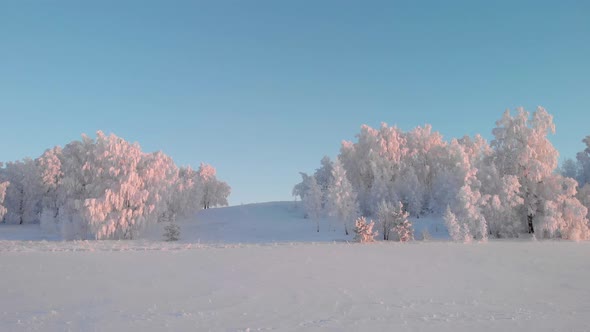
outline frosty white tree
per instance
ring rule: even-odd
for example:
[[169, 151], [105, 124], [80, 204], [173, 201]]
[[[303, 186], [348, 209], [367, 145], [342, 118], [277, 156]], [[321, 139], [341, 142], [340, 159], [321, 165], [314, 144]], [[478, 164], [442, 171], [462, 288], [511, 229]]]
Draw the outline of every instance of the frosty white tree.
[[173, 222], [180, 217], [186, 217], [194, 213], [203, 207], [203, 196], [204, 194], [198, 173], [190, 167], [179, 167], [177, 176], [178, 175], [172, 186], [171, 194], [165, 197], [165, 201], [167, 208], [160, 214], [159, 221], [164, 222]]
[[451, 210], [449, 206], [448, 206], [443, 217], [446, 226], [449, 234], [452, 240], [457, 241], [462, 241], [464, 237], [462, 233], [462, 229], [457, 220], [455, 215], [454, 214]]
[[321, 189], [316, 180], [315, 177], [307, 177], [308, 182], [306, 185], [308, 189], [304, 195], [302, 199], [303, 206], [308, 218], [316, 222], [316, 229], [318, 233], [320, 231], [319, 220], [321, 215], [322, 207], [322, 196]]
[[224, 182], [217, 180], [216, 175], [216, 169], [210, 165], [202, 163], [198, 171], [197, 172], [199, 176], [200, 185], [202, 188], [202, 205], [204, 209], [217, 206], [227, 206], [228, 204], [227, 199], [232, 189]]
[[393, 231], [396, 235], [397, 239], [401, 242], [406, 242], [414, 239], [412, 223], [408, 220], [409, 214], [403, 210], [403, 206], [401, 202], [399, 202], [393, 206], [393, 210], [389, 211], [392, 215], [393, 223], [394, 224]]
[[529, 117], [529, 113], [520, 108], [514, 118], [507, 110], [493, 131], [495, 138], [492, 144], [494, 151], [492, 162], [501, 183], [510, 183], [502, 179], [510, 178], [513, 183], [511, 187], [517, 189], [516, 195], [519, 199], [512, 201], [518, 204], [511, 208], [511, 214], [516, 217], [502, 224], [509, 226], [508, 232], [512, 231], [516, 233], [526, 232], [537, 233], [537, 237], [562, 237], [576, 239], [587, 237], [588, 222], [580, 203], [575, 196], [576, 190], [573, 182], [556, 174], [558, 153], [547, 138], [547, 134], [556, 132], [552, 116], [544, 109], [540, 107]]
[[28, 158], [21, 161], [11, 162], [6, 163], [5, 168], [0, 169], [0, 181], [6, 181], [11, 184], [6, 189], [6, 196], [4, 204], [7, 210], [4, 220], [8, 223], [21, 224], [34, 223], [39, 221], [39, 216], [41, 209], [41, 193], [39, 175], [37, 167], [33, 160]]
[[65, 197], [60, 197], [58, 189], [61, 183], [63, 176], [60, 157], [62, 152], [61, 147], [54, 147], [56, 148], [46, 150], [41, 157], [37, 159], [40, 174], [42, 193], [42, 211], [40, 217], [41, 226], [47, 231], [55, 231], [58, 224], [59, 209]]
[[583, 185], [583, 181], [580, 177], [582, 173], [581, 169], [579, 167], [578, 163], [577, 163], [572, 159], [569, 158], [565, 160], [564, 161], [561, 167], [560, 172], [563, 176], [575, 179], [581, 184]]
[[577, 179], [582, 187], [584, 185], [590, 182], [590, 136], [586, 136], [582, 142], [587, 146], [584, 150], [580, 152], [576, 155], [577, 163], [577, 172], [578, 170]]
[[378, 233], [373, 231], [374, 221], [367, 222], [364, 216], [360, 216], [355, 222], [354, 232], [355, 234], [354, 240], [358, 242], [364, 243], [369, 242], [373, 242]]
[[346, 172], [339, 161], [336, 161], [333, 166], [332, 175], [333, 180], [328, 189], [328, 195], [327, 204], [330, 215], [336, 217], [339, 221], [343, 223], [345, 234], [348, 235], [349, 223], [358, 215], [358, 206], [356, 194], [347, 178]]
[[9, 182], [4, 182], [0, 183], [0, 220], [1, 222], [4, 218], [5, 213], [6, 215], [7, 210], [3, 205], [7, 188], [9, 184]]
[[379, 205], [377, 215], [377, 219], [379, 223], [381, 231], [383, 235], [383, 240], [388, 241], [390, 238], [390, 234], [395, 226], [395, 217], [393, 211], [394, 211], [394, 207], [392, 203], [383, 200]]

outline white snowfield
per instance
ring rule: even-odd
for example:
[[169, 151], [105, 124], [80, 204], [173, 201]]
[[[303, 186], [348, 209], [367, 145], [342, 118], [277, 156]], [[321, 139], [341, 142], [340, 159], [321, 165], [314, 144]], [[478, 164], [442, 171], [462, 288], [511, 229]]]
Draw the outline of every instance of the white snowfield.
[[[590, 331], [590, 242], [516, 240], [466, 244], [438, 240], [407, 243], [381, 242], [370, 244], [349, 243], [341, 230], [331, 231], [327, 222], [322, 222], [320, 233], [315, 232], [315, 224], [303, 218], [293, 203], [268, 203], [202, 211], [193, 220], [180, 223], [182, 241], [171, 243], [159, 241], [158, 229], [152, 230], [146, 240], [58, 242], [43, 234], [34, 226], [0, 226], [0, 331], [543, 331]], [[444, 237], [435, 221], [424, 219], [416, 223], [428, 228], [434, 238]]]

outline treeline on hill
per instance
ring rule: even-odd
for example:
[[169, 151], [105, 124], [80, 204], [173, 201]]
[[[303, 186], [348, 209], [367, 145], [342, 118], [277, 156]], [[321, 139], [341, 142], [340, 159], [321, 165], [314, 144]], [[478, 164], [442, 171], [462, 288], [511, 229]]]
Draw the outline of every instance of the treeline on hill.
[[28, 159], [0, 164], [0, 220], [5, 223], [21, 224], [38, 223], [46, 230], [59, 232], [64, 239], [135, 239], [147, 225], [159, 222], [170, 222], [204, 208], [226, 205], [231, 188], [225, 183], [216, 179], [216, 169], [203, 163], [197, 171], [187, 167], [177, 167], [171, 158], [161, 152], [143, 153], [138, 143], [132, 144], [112, 134], [108, 136], [99, 131], [95, 140], [83, 135], [82, 140], [69, 143], [64, 148], [56, 147], [49, 149], [35, 160]]
[[580, 240], [589, 238], [588, 211], [590, 207], [590, 135], [584, 141], [588, 147], [577, 155], [577, 162], [570, 160], [565, 162], [562, 170], [558, 170], [558, 153], [547, 137], [555, 131], [553, 117], [541, 106], [531, 115], [521, 107], [515, 114], [506, 111], [493, 130], [493, 139], [490, 145], [479, 135], [446, 141], [428, 125], [406, 132], [383, 123], [378, 130], [364, 125], [357, 137], [357, 142], [343, 142], [336, 162], [325, 157], [313, 175], [302, 174], [302, 182], [293, 187], [293, 195], [300, 197], [308, 217], [314, 219], [329, 215], [343, 221], [346, 233], [359, 215], [377, 218], [377, 225], [384, 239], [401, 227], [409, 228], [404, 211], [415, 217], [430, 215], [443, 216], [451, 237], [456, 241], [484, 240], [490, 237], [498, 238], [515, 237], [531, 232], [538, 238], [558, 238]]

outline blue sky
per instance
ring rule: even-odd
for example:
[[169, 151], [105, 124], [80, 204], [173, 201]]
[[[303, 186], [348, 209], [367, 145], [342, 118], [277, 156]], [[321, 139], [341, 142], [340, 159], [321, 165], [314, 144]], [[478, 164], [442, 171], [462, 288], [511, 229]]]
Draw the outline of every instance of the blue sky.
[[342, 139], [352, 140], [362, 124], [377, 126], [383, 121], [408, 130], [428, 122], [448, 139], [481, 132], [488, 139], [495, 122], [506, 108], [545, 106], [554, 116], [558, 134], [551, 138], [563, 157], [573, 157], [583, 146], [580, 139], [590, 134], [590, 12], [589, 2], [573, 1], [211, 1], [0, 1], [0, 161], [39, 156], [47, 147], [63, 144], [100, 129], [140, 143], [145, 151], [161, 150], [173, 157], [178, 164], [197, 166], [202, 161], [215, 165], [219, 177], [232, 185], [231, 204], [291, 199], [291, 188], [299, 179], [298, 171], [314, 171], [323, 155], [336, 156]]

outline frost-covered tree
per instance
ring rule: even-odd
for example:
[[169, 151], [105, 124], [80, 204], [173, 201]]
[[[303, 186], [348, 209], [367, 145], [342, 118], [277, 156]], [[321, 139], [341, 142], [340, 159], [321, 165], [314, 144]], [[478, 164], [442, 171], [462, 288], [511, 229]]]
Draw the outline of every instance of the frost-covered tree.
[[300, 200], [303, 200], [303, 198], [309, 189], [309, 185], [310, 177], [307, 173], [301, 172], [300, 171], [300, 175], [302, 179], [303, 180], [299, 183], [298, 183], [293, 187], [292, 194], [296, 199], [298, 196]]
[[[380, 227], [384, 234], [383, 239], [388, 240], [396, 239], [402, 242], [413, 240], [413, 230], [412, 225], [408, 219], [410, 213], [404, 211], [402, 202], [393, 203], [382, 201], [379, 205], [378, 213], [377, 214]], [[391, 233], [395, 234], [393, 238]]]
[[174, 222], [177, 218], [190, 216], [203, 207], [203, 190], [199, 180], [199, 174], [190, 167], [180, 167], [178, 170], [178, 175], [172, 186], [172, 193], [166, 197], [166, 203], [167, 207], [160, 217], [160, 222]]
[[577, 190], [577, 182], [573, 179], [556, 175], [545, 180], [544, 185], [540, 194], [542, 204], [540, 208], [540, 216], [536, 226], [536, 233], [547, 238], [562, 238], [572, 240], [582, 240], [590, 238], [590, 232], [587, 219], [588, 209], [576, 198]]
[[355, 143], [344, 141], [342, 144], [339, 160], [346, 171], [348, 180], [357, 193], [358, 202], [360, 210], [365, 214], [369, 214], [371, 211], [370, 205], [371, 205], [370, 197], [371, 189], [373, 185], [375, 177], [373, 173], [374, 168], [370, 165], [372, 161], [378, 154], [378, 131], [368, 126], [363, 125], [360, 132], [357, 136], [359, 142]]
[[143, 153], [138, 144], [132, 144], [114, 135], [106, 135], [99, 131], [95, 140], [84, 135], [81, 141], [75, 141], [67, 145], [60, 154], [62, 178], [58, 187], [59, 195], [65, 199], [59, 209], [58, 221], [65, 239], [87, 238], [98, 239], [133, 239], [151, 223], [155, 223], [165, 207], [164, 203], [177, 173], [176, 167], [170, 158], [161, 153]]
[[579, 165], [572, 159], [569, 158], [564, 160], [560, 169], [560, 173], [565, 177], [567, 177], [575, 179], [579, 181], [581, 173], [579, 169]]
[[333, 164], [334, 164], [328, 156], [324, 156], [321, 161], [321, 167], [317, 169], [314, 174], [314, 178], [315, 178], [321, 190], [322, 198], [322, 209], [326, 208], [327, 201], [327, 197], [329, 185], [333, 182], [333, 177], [332, 173], [333, 169]]
[[[585, 184], [584, 186], [580, 188], [576, 196], [582, 205], [584, 205], [590, 212], [590, 184]], [[588, 214], [587, 217], [589, 217]]]
[[451, 211], [450, 206], [448, 206], [443, 217], [443, 219], [447, 228], [449, 235], [453, 241], [461, 241], [464, 239], [464, 235], [462, 233], [462, 228], [457, 219], [454, 213]]
[[517, 236], [522, 233], [535, 233], [536, 237], [556, 237], [572, 239], [587, 238], [587, 221], [583, 206], [576, 197], [576, 181], [556, 173], [558, 154], [546, 135], [556, 132], [552, 116], [544, 109], [540, 107], [531, 116], [523, 109], [519, 109], [514, 117], [507, 110], [493, 131], [495, 138], [492, 143], [493, 153], [490, 157], [490, 166], [478, 177], [490, 185], [482, 185], [483, 198], [482, 209], [490, 225], [490, 233], [497, 236]]
[[[1, 183], [0, 184], [0, 223], [3, 219], [4, 221], [4, 215], [6, 214], [7, 210], [3, 205], [5, 197], [7, 187], [9, 186], [9, 182], [3, 182]], [[1, 164], [0, 166], [1, 168]]]
[[197, 171], [199, 175], [200, 185], [202, 188], [202, 205], [204, 209], [217, 206], [227, 206], [228, 204], [227, 197], [231, 194], [231, 189], [227, 183], [217, 180], [216, 175], [216, 170], [213, 166], [203, 163], [202, 163]]
[[414, 234], [413, 227], [411, 223], [408, 218], [410, 213], [404, 211], [402, 202], [398, 202], [392, 205], [393, 208], [389, 211], [390, 217], [394, 226], [392, 230], [395, 235], [396, 239], [401, 242], [406, 242], [414, 239]]
[[534, 233], [536, 218], [540, 212], [540, 208], [543, 203], [540, 199], [539, 192], [545, 180], [552, 176], [557, 166], [558, 153], [546, 136], [550, 133], [555, 133], [555, 127], [552, 116], [540, 106], [531, 117], [523, 108], [519, 108], [516, 115], [512, 116], [510, 111], [506, 111], [503, 116], [496, 124], [493, 134], [495, 138], [491, 143], [494, 150], [493, 162], [496, 166], [501, 177], [507, 175], [516, 176], [520, 184], [519, 196], [524, 200], [519, 217], [522, 223], [522, 229], [530, 233]]
[[577, 179], [582, 187], [585, 184], [590, 183], [590, 136], [586, 136], [582, 142], [586, 145], [585, 149], [577, 154], [576, 157], [578, 164], [578, 175]]
[[361, 243], [374, 242], [374, 238], [379, 235], [377, 231], [373, 232], [374, 223], [373, 221], [367, 222], [364, 216], [360, 216], [355, 222], [354, 233], [355, 233], [354, 240]]
[[401, 242], [405, 242], [409, 241], [414, 240], [413, 228], [412, 225], [408, 219], [407, 219], [402, 222], [396, 225], [393, 229], [397, 236], [397, 239]]
[[58, 190], [64, 175], [62, 171], [61, 161], [62, 147], [55, 147], [45, 151], [36, 161], [40, 173], [42, 194], [40, 222], [42, 229], [49, 232], [57, 231], [58, 223], [59, 209], [63, 204], [65, 197], [61, 196]]
[[293, 196], [298, 197], [302, 200], [307, 193], [309, 189], [310, 178], [313, 177], [320, 189], [321, 197], [321, 215], [324, 216], [328, 214], [328, 189], [333, 180], [332, 172], [334, 164], [328, 156], [324, 156], [321, 161], [321, 167], [317, 169], [313, 175], [309, 175], [305, 173], [301, 172], [302, 181], [294, 186], [292, 193]]
[[419, 216], [423, 210], [424, 200], [427, 195], [424, 187], [414, 170], [411, 166], [407, 166], [399, 173], [401, 174], [394, 183], [395, 190], [400, 201], [402, 201], [404, 206], [409, 213], [415, 216]]
[[358, 216], [358, 206], [356, 193], [352, 187], [347, 177], [347, 174], [340, 161], [336, 161], [333, 166], [332, 172], [333, 180], [328, 189], [328, 197], [327, 201], [329, 213], [331, 216], [336, 217], [339, 221], [343, 223], [345, 234], [349, 235], [349, 224]]
[[460, 222], [457, 218], [455, 214], [451, 211], [450, 207], [447, 207], [443, 219], [447, 228], [449, 234], [452, 240], [458, 242], [470, 243], [472, 241], [473, 237], [470, 230], [469, 224], [466, 222]]
[[395, 226], [395, 221], [396, 221], [394, 213], [394, 207], [392, 203], [382, 200], [378, 207], [377, 218], [379, 226], [383, 235], [383, 240], [388, 241], [390, 238], [390, 234]]
[[3, 169], [0, 169], [0, 181], [6, 181], [10, 183], [7, 189], [4, 204], [7, 210], [4, 220], [8, 223], [19, 224], [25, 224], [38, 222], [41, 209], [41, 184], [38, 169], [35, 163], [32, 159], [27, 158], [20, 161], [8, 162]]
[[322, 213], [322, 196], [321, 189], [316, 180], [314, 176], [312, 176], [307, 178], [308, 183], [306, 185], [308, 189], [302, 199], [303, 207], [308, 218], [316, 222], [317, 232], [320, 232], [319, 219]]
[[454, 214], [457, 218], [464, 229], [468, 230], [468, 233], [475, 239], [486, 241], [488, 237], [488, 229], [487, 222], [478, 204], [480, 201], [480, 194], [471, 190], [470, 186], [466, 185], [460, 188], [460, 190], [456, 198]]
[[506, 175], [500, 178], [497, 173], [488, 173], [486, 183], [482, 185], [486, 192], [480, 201], [481, 212], [485, 217], [488, 224], [489, 234], [497, 238], [512, 237], [516, 237], [523, 232], [521, 216], [519, 218], [519, 207], [523, 206], [524, 200], [519, 194], [521, 185], [516, 176], [510, 175]]
[[412, 168], [417, 177], [420, 181], [421, 190], [423, 194], [422, 201], [422, 205], [420, 213], [436, 212], [437, 202], [433, 200], [432, 194], [433, 194], [437, 176], [437, 165], [441, 157], [445, 157], [447, 144], [443, 139], [441, 134], [437, 132], [433, 132], [430, 124], [423, 127], [418, 127], [411, 131], [407, 134], [408, 150], [409, 157], [407, 161], [407, 165]]

